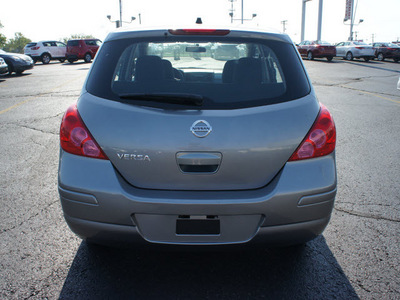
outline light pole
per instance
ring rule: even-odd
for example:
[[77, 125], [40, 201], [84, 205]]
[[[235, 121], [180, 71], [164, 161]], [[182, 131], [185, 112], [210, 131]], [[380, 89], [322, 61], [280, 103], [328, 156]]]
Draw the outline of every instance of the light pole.
[[282, 26], [283, 24], [283, 33], [286, 33], [286, 25], [288, 21], [289, 20], [283, 20], [284, 21], [281, 21]]
[[122, 27], [122, 23], [126, 23], [129, 24], [133, 22], [136, 18], [137, 17], [133, 17], [132, 15], [131, 20], [132, 21], [128, 22], [120, 20], [111, 20], [111, 15], [107, 15], [107, 19], [108, 18], [110, 22], [115, 23], [116, 23], [116, 28]]

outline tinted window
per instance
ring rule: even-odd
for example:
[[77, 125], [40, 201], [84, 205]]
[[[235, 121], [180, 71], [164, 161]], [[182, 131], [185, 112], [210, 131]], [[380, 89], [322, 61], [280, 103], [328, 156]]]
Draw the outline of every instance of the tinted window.
[[36, 43], [29, 43], [25, 46], [29, 48], [36, 46], [38, 44]]
[[67, 46], [79, 46], [79, 41], [75, 40], [71, 41], [69, 41], [67, 42]]
[[[287, 101], [299, 98], [309, 93], [310, 88], [303, 69], [293, 45], [277, 41], [255, 40], [244, 40], [238, 41], [225, 39], [221, 41], [215, 38], [210, 40], [187, 38], [172, 38], [167, 41], [163, 40], [155, 41], [139, 40], [118, 40], [105, 43], [102, 48], [88, 80], [87, 88], [90, 93], [107, 99], [128, 102], [132, 100], [126, 100], [126, 95], [146, 95], [151, 94], [166, 95], [196, 95], [204, 98], [202, 109], [226, 109], [240, 108], [264, 105]], [[171, 107], [180, 108], [173, 104], [143, 101], [135, 99], [134, 104], [165, 108]]]

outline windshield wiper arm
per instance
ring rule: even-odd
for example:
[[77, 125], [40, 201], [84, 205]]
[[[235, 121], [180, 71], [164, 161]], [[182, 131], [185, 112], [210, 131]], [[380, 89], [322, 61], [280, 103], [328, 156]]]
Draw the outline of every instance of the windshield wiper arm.
[[131, 94], [121, 94], [118, 96], [122, 99], [132, 100], [145, 101], [152, 101], [162, 103], [166, 103], [184, 105], [198, 106], [202, 106], [204, 98], [203, 96], [195, 94], [175, 93], [135, 93]]

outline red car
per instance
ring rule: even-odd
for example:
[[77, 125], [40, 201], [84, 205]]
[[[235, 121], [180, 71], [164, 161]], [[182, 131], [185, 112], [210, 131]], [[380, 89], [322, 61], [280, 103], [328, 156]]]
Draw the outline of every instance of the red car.
[[72, 63], [82, 58], [88, 64], [95, 56], [102, 42], [97, 39], [80, 39], [78, 40], [69, 40], [67, 43], [66, 55], [66, 59], [71, 63]]
[[315, 58], [321, 58], [325, 57], [329, 61], [331, 61], [336, 54], [336, 47], [332, 45], [329, 43], [322, 41], [304, 41], [297, 45], [297, 48], [299, 52], [302, 57], [306, 57], [310, 60], [313, 60]]

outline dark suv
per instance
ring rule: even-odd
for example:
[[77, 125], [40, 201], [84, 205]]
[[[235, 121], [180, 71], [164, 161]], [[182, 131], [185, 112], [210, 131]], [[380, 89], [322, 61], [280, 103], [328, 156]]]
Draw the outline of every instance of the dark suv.
[[80, 59], [83, 59], [88, 64], [95, 56], [102, 42], [97, 39], [80, 39], [78, 40], [70, 40], [67, 42], [66, 59], [71, 63]]

